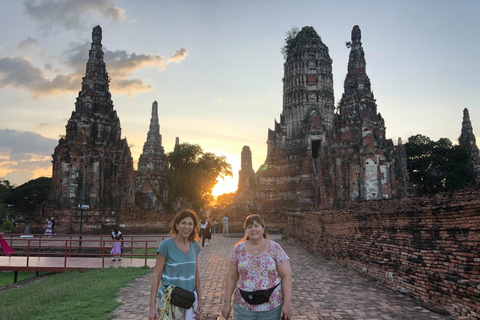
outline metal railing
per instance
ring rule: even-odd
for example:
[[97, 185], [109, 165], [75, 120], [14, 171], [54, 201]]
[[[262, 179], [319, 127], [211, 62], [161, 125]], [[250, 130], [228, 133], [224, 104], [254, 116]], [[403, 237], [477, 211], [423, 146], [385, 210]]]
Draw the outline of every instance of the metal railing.
[[[51, 237], [39, 234], [28, 235], [28, 238], [21, 234], [3, 234], [4, 239], [16, 253], [9, 254], [12, 256], [19, 256], [26, 257], [26, 267], [29, 267], [29, 261], [31, 257], [45, 257], [52, 256], [64, 258], [63, 267], [67, 268], [67, 259], [74, 257], [93, 257], [102, 258], [102, 269], [105, 265], [105, 257], [111, 257], [110, 249], [113, 245], [113, 241], [110, 236], [102, 235], [56, 235]], [[170, 235], [125, 235], [123, 242], [123, 250], [122, 257], [136, 258], [137, 257], [143, 257], [145, 267], [149, 257], [156, 256], [156, 253], [149, 254], [148, 249], [157, 249], [160, 242], [170, 237]], [[5, 254], [0, 251], [0, 256]], [[141, 249], [142, 253], [137, 253]]]

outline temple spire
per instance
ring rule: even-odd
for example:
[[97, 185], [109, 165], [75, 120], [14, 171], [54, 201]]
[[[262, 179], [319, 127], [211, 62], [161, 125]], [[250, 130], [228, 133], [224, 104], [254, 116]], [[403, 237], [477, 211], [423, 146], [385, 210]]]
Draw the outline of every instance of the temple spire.
[[458, 140], [460, 145], [465, 146], [469, 151], [473, 168], [475, 175], [475, 183], [480, 185], [480, 157], [479, 150], [476, 143], [476, 138], [473, 132], [473, 128], [470, 120], [469, 111], [467, 108], [464, 108], [463, 113], [463, 118], [462, 125], [461, 134]]
[[152, 105], [152, 109], [149, 130], [147, 135], [147, 139], [144, 145], [143, 150], [143, 154], [153, 154], [158, 153], [163, 154], [162, 137], [160, 133], [160, 128], [158, 114], [158, 104], [155, 100]]
[[355, 25], [352, 30], [351, 35], [351, 47], [348, 65], [348, 72], [344, 84], [345, 96], [360, 95], [373, 95], [371, 92], [371, 84], [366, 72], [366, 65], [365, 54], [362, 46], [361, 37], [361, 31], [358, 25]]

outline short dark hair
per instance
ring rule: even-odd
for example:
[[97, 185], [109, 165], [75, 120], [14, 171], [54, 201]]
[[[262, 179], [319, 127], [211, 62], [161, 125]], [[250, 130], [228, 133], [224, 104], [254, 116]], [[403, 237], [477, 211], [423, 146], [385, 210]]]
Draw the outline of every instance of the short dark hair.
[[[250, 226], [254, 224], [255, 222], [259, 224], [264, 228], [264, 232], [263, 236], [264, 238], [268, 238], [268, 234], [267, 233], [264, 219], [258, 214], [253, 214], [246, 217], [243, 227], [245, 229]], [[243, 240], [247, 240], [249, 239], [248, 236], [245, 236]]]
[[188, 217], [192, 218], [192, 219], [194, 223], [194, 228], [192, 232], [187, 239], [191, 242], [200, 240], [199, 239], [198, 235], [198, 218], [195, 212], [191, 210], [183, 210], [176, 215], [173, 221], [172, 226], [169, 234], [176, 235], [178, 234], [178, 229], [177, 231], [176, 224], [177, 224], [184, 219]]

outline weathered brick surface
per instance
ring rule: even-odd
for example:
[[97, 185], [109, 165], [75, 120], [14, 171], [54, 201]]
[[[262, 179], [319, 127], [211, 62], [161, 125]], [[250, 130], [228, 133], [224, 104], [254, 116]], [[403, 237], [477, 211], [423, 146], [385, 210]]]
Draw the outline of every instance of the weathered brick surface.
[[369, 276], [380, 279], [387, 287], [400, 292], [406, 293], [431, 305], [440, 307], [457, 316], [463, 316], [467, 319], [480, 319], [480, 204], [479, 189], [470, 189], [451, 194], [412, 199], [359, 202], [348, 202], [343, 210], [326, 210], [314, 213], [290, 214], [288, 223], [284, 230], [284, 235], [308, 249], [321, 255], [338, 261]]

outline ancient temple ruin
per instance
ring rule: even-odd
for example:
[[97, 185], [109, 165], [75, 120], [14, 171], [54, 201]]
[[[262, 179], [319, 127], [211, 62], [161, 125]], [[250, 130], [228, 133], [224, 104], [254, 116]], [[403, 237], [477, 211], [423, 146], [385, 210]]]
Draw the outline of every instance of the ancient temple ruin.
[[476, 143], [476, 139], [474, 134], [472, 125], [470, 119], [469, 110], [466, 108], [464, 108], [463, 113], [463, 118], [462, 125], [461, 134], [458, 140], [459, 144], [465, 146], [469, 151], [471, 159], [469, 160], [471, 161], [475, 176], [475, 184], [480, 184], [480, 159], [479, 150]]
[[122, 211], [128, 203], [134, 203], [135, 177], [133, 167], [133, 161], [126, 138], [122, 139], [120, 121], [114, 108], [109, 89], [109, 78], [104, 60], [104, 54], [102, 48], [102, 30], [100, 26], [93, 28], [91, 48], [86, 66], [86, 73], [82, 80], [81, 89], [75, 104], [75, 108], [66, 126], [66, 135], [60, 139], [53, 155], [52, 187], [47, 206], [54, 208], [72, 208], [80, 205], [85, 206], [92, 210], [105, 211]]
[[249, 146], [243, 146], [241, 154], [241, 170], [239, 171], [239, 175], [238, 188], [235, 197], [235, 201], [244, 204], [246, 208], [253, 208], [254, 206], [253, 202], [256, 182], [255, 171], [253, 170], [252, 159], [252, 154]]
[[322, 207], [337, 207], [346, 201], [400, 198], [408, 196], [411, 192], [406, 165], [406, 155], [400, 139], [396, 147], [391, 140], [386, 139], [384, 118], [377, 111], [376, 101], [372, 92], [370, 80], [366, 73], [366, 62], [361, 40], [361, 32], [359, 26], [354, 26], [351, 36], [350, 53], [342, 98], [335, 113], [332, 68], [332, 61], [327, 47], [312, 27], [304, 27], [292, 41], [292, 45], [287, 52], [284, 67], [284, 79], [283, 108], [279, 122], [275, 121], [274, 129], [268, 131], [267, 150], [267, 157], [265, 162], [256, 173], [255, 198], [259, 208], [310, 209]]
[[143, 147], [143, 151], [138, 162], [138, 168], [136, 172], [136, 205], [143, 209], [150, 209], [156, 212], [162, 212], [168, 200], [168, 194], [166, 186], [165, 173], [167, 166], [165, 153], [162, 144], [162, 137], [160, 133], [160, 128], [158, 114], [158, 104], [156, 100], [152, 105], [151, 119], [146, 141]]

